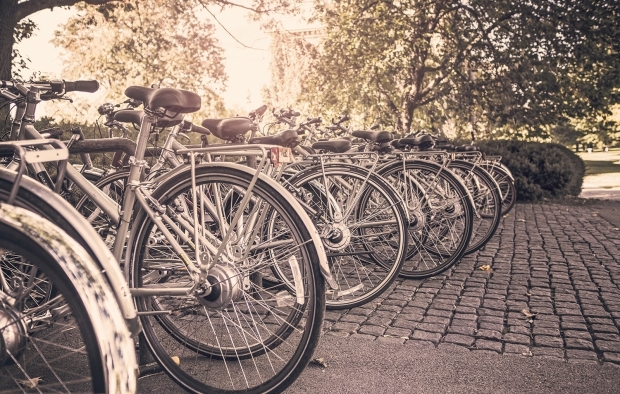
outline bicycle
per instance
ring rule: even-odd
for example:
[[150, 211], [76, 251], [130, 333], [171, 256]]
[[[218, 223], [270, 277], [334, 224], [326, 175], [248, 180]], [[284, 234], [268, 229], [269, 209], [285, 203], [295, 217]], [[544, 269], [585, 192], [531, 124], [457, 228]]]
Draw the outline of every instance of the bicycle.
[[[66, 149], [55, 149], [50, 156], [25, 151], [41, 141], [24, 142], [0, 143], [0, 150], [15, 151], [21, 162], [20, 171], [16, 173], [0, 168], [0, 179], [13, 179], [12, 187], [0, 194], [0, 391], [45, 391], [125, 393], [135, 392], [138, 372], [133, 342], [125, 320], [108, 282], [114, 270], [121, 272], [117, 266], [109, 266], [111, 272], [104, 272], [84, 248], [61, 228], [28, 209], [44, 195], [48, 204], [62, 208], [69, 204], [37, 183], [29, 182], [21, 177], [28, 161], [65, 160], [68, 156]], [[78, 215], [74, 223], [81, 221]], [[95, 238], [93, 243], [102, 242]]]
[[[200, 153], [189, 150], [181, 153], [189, 163], [157, 178], [157, 182], [139, 182], [145, 166], [144, 155], [151, 126], [160, 118], [173, 118], [180, 113], [192, 112], [200, 108], [200, 98], [191, 92], [167, 88], [157, 89], [131, 87], [126, 90], [127, 97], [143, 102], [145, 111], [130, 168], [123, 204], [119, 205], [93, 185], [71, 166], [67, 166], [67, 175], [117, 226], [112, 253], [123, 264], [142, 324], [147, 345], [169, 376], [186, 390], [194, 392], [262, 392], [283, 389], [299, 375], [310, 359], [319, 337], [324, 310], [325, 285], [323, 275], [330, 279], [325, 253], [309, 218], [280, 185], [257, 170], [229, 163], [196, 163]], [[66, 91], [45, 83], [25, 86], [35, 99], [27, 103], [26, 113], [34, 116], [39, 90], [61, 95]], [[233, 188], [243, 197], [229, 205], [226, 216], [222, 209], [221, 198]], [[36, 138], [38, 133], [25, 117], [20, 132], [25, 138]], [[289, 267], [281, 271], [291, 273], [286, 282], [280, 278], [272, 282], [272, 269], [275, 265]], [[260, 155], [260, 166], [264, 166], [269, 159], [264, 147], [252, 147], [250, 154]], [[181, 362], [178, 366], [169, 356], [178, 352]], [[294, 283], [293, 292], [285, 283]]]

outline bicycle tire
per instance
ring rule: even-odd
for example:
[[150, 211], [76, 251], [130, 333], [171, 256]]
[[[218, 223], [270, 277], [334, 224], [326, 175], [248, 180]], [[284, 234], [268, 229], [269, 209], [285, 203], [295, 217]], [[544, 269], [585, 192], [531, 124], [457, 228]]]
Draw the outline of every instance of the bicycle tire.
[[503, 166], [491, 165], [483, 165], [484, 169], [491, 174], [500, 187], [502, 198], [502, 215], [508, 214], [513, 208], [516, 202], [516, 194], [517, 194], [514, 182], [512, 177], [507, 169], [503, 168]]
[[[311, 230], [304, 223], [308, 223], [290, 202], [290, 196], [283, 195], [284, 189], [274, 181], [260, 174], [252, 191], [253, 204], [263, 207], [263, 203], [275, 211], [290, 230], [290, 238], [294, 243], [283, 258], [294, 256], [303, 278], [303, 300], [279, 287], [264, 287], [261, 277], [270, 268], [248, 263], [248, 271], [239, 271], [237, 266], [226, 268], [217, 263], [210, 271], [209, 281], [222, 289], [237, 277], [250, 284], [248, 291], [243, 290], [227, 301], [222, 295], [224, 290], [214, 291], [215, 298], [204, 297], [202, 302], [196, 295], [181, 297], [150, 296], [137, 298], [137, 309], [142, 312], [158, 313], [167, 307], [172, 313], [165, 315], [141, 316], [146, 342], [154, 356], [171, 378], [187, 391], [198, 393], [242, 392], [246, 393], [278, 392], [283, 390], [297, 378], [309, 361], [318, 342], [325, 308], [325, 283], [316, 263], [322, 250], [317, 248], [311, 240]], [[130, 285], [135, 288], [155, 285], [161, 282], [178, 285], [188, 282], [187, 274], [180, 269], [174, 270], [174, 256], [165, 250], [166, 246], [153, 230], [153, 223], [142, 209], [136, 216], [129, 246], [132, 257], [129, 263]], [[233, 185], [246, 191], [254, 176], [248, 169], [228, 163], [197, 165], [195, 181], [205, 198], [212, 198], [204, 190], [229, 190]], [[192, 188], [190, 174], [187, 166], [162, 182], [150, 196], [168, 206]], [[255, 250], [247, 257], [259, 261], [261, 247], [265, 241], [263, 235], [247, 236]], [[168, 271], [160, 274], [163, 267], [149, 257], [168, 256]], [[181, 363], [177, 366], [170, 358], [176, 352], [180, 352]], [[216, 232], [219, 222], [214, 221], [203, 226]], [[212, 281], [218, 269], [224, 273], [219, 279]], [[264, 231], [264, 224], [258, 220], [258, 230]], [[235, 323], [233, 329], [227, 325], [228, 318]], [[228, 309], [232, 310], [231, 317], [224, 316]], [[252, 338], [239, 338], [253, 332]], [[241, 303], [241, 299], [247, 303], [247, 311]], [[251, 220], [253, 206], [247, 216]], [[245, 208], [241, 214], [245, 223]], [[229, 220], [224, 214], [220, 220]], [[270, 263], [281, 263], [266, 259]], [[260, 299], [266, 300], [262, 305]]]
[[[4, 341], [0, 355], [0, 390], [35, 390], [47, 392], [59, 389], [70, 392], [132, 393], [136, 391], [137, 369], [134, 345], [121, 313], [104, 276], [100, 269], [81, 246], [56, 225], [23, 208], [0, 203], [0, 247], [4, 252], [0, 264], [0, 292], [2, 299], [23, 300], [28, 302], [0, 303], [1, 337], [14, 339], [10, 342]], [[42, 287], [53, 288], [52, 296], [33, 305]], [[19, 265], [14, 265], [5, 256], [12, 253], [21, 256]], [[21, 284], [32, 283], [33, 287], [20, 285]]]
[[[328, 291], [326, 304], [328, 309], [347, 309], [366, 304], [380, 295], [390, 286], [398, 275], [405, 260], [407, 248], [407, 225], [408, 221], [401, 198], [391, 186], [377, 175], [362, 167], [341, 163], [335, 163], [307, 168], [287, 180], [287, 184], [295, 190], [295, 196], [307, 210], [319, 232], [323, 234], [329, 230], [344, 234], [345, 238], [337, 242], [328, 236], [321, 236], [330, 262], [330, 267], [339, 286], [338, 290]], [[327, 181], [331, 196], [342, 212], [354, 207], [355, 214], [347, 218], [337, 219], [327, 203], [324, 190]], [[362, 189], [355, 189], [364, 185]]]
[[501, 219], [502, 205], [502, 200], [498, 184], [490, 174], [482, 168], [470, 162], [459, 160], [455, 160], [448, 163], [448, 168], [461, 178], [473, 199], [476, 216], [475, 214], [473, 218], [473, 232], [468, 246], [464, 254], [467, 255], [471, 254], [485, 246], [495, 233], [499, 225]]
[[471, 238], [473, 227], [473, 203], [467, 189], [460, 179], [445, 167], [437, 163], [424, 160], [395, 160], [378, 169], [377, 173], [389, 181], [405, 197], [411, 222], [409, 228], [409, 249], [400, 276], [406, 278], [420, 279], [434, 276], [447, 270], [459, 261], [464, 254]]

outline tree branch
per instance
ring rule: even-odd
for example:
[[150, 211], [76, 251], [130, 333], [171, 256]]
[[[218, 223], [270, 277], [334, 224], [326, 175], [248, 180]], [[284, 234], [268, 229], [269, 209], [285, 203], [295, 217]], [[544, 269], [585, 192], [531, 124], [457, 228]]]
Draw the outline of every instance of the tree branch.
[[[42, 10], [55, 7], [70, 6], [80, 2], [80, 0], [28, 0], [18, 4], [16, 13], [17, 15], [17, 20], [20, 20], [30, 15]], [[115, 0], [85, 0], [84, 2], [88, 4], [98, 5], [114, 1]]]

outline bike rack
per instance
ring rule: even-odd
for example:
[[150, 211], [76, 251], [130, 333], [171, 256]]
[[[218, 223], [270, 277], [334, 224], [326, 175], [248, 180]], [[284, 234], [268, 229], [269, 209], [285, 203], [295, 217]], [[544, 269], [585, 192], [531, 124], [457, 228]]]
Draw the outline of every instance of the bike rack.
[[[69, 157], [69, 153], [64, 144], [60, 141], [43, 139], [44, 140], [31, 140], [4, 142], [0, 143], [0, 152], [9, 151], [13, 152], [20, 165], [11, 192], [7, 201], [8, 204], [13, 204], [18, 192], [20, 183], [28, 164], [47, 162], [58, 161], [58, 170], [56, 182], [54, 185], [54, 191], [59, 194], [66, 171], [67, 161]], [[38, 146], [49, 145], [55, 146], [56, 149], [44, 150], [29, 150], [28, 147]]]

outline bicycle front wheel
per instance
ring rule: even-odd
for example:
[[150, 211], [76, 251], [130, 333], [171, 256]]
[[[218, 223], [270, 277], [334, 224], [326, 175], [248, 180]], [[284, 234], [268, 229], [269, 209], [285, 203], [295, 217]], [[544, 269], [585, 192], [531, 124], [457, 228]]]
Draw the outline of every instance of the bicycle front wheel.
[[[253, 175], [249, 169], [232, 164], [213, 164], [197, 167], [195, 176], [197, 201], [194, 206], [190, 171], [183, 171], [164, 181], [150, 196], [167, 209], [167, 227], [177, 239], [179, 246], [193, 259], [194, 212], [198, 218], [198, 226], [203, 245], [210, 244], [221, 251], [219, 258], [213, 249], [201, 248], [202, 262], [212, 261], [213, 265], [206, 274], [208, 293], [197, 290], [181, 296], [163, 295], [171, 287], [190, 288], [194, 283], [181, 257], [151, 219], [143, 213], [137, 215], [134, 227], [136, 238], [132, 241], [131, 286], [138, 290], [161, 291], [160, 295], [137, 298], [147, 344], [172, 379], [190, 392], [216, 393], [227, 392], [262, 393], [282, 390], [293, 382], [307, 364], [318, 342], [325, 306], [325, 284], [318, 267], [319, 253], [325, 253], [315, 246], [303, 212], [297, 212], [284, 188], [261, 174], [252, 186]], [[283, 280], [272, 275], [275, 266], [293, 272], [294, 288], [287, 287]], [[181, 358], [180, 366], [170, 361], [173, 354]]]
[[130, 393], [136, 391], [137, 367], [133, 342], [121, 313], [104, 276], [85, 250], [54, 224], [26, 210], [6, 204], [0, 205], [0, 392], [77, 392]]

